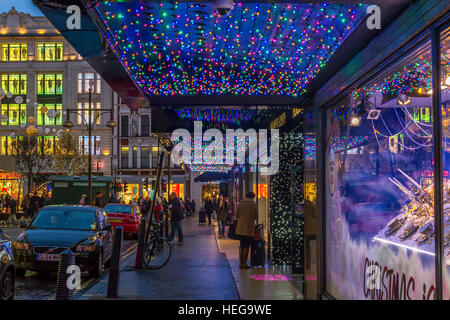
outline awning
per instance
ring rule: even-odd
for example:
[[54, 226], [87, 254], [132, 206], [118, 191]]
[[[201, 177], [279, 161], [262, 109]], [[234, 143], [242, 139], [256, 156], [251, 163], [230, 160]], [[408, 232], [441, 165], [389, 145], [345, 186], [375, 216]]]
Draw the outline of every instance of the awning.
[[225, 182], [230, 180], [230, 175], [229, 173], [215, 172], [206, 172], [202, 174], [201, 174], [194, 179], [195, 182], [214, 182], [212, 181], [221, 182]]

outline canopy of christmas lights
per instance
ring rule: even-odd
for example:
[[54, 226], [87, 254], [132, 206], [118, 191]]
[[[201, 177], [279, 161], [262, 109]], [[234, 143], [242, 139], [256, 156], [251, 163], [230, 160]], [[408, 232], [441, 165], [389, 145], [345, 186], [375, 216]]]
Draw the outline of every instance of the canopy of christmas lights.
[[141, 1], [131, 2], [101, 1], [89, 10], [102, 25], [105, 38], [139, 88], [148, 96], [157, 95], [167, 96], [182, 95], [280, 95], [297, 97], [305, 93], [307, 84], [317, 75], [345, 39], [366, 15], [366, 5], [340, 4], [235, 3], [234, 8], [228, 16], [217, 16], [212, 3], [164, 2], [158, 3]]

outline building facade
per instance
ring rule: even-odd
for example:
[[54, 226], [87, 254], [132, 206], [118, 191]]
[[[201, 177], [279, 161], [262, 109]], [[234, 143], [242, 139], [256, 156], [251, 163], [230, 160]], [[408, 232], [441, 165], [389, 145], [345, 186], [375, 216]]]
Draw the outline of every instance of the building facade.
[[[94, 175], [112, 175], [112, 146], [113, 140], [110, 128], [104, 126], [111, 116], [108, 112], [100, 114], [102, 109], [114, 109], [114, 92], [76, 51], [70, 45], [49, 22], [46, 17], [33, 17], [25, 13], [19, 13], [13, 7], [9, 12], [0, 14], [0, 74], [2, 91], [0, 136], [1, 142], [0, 154], [1, 192], [13, 194], [16, 198], [20, 196], [19, 190], [23, 180], [15, 171], [15, 167], [13, 141], [25, 135], [26, 128], [32, 123], [36, 128], [40, 147], [39, 151], [52, 156], [65, 120], [70, 119], [74, 125], [72, 132], [78, 140], [79, 146], [83, 153], [88, 154], [88, 138], [87, 121], [94, 122], [92, 137], [92, 166]], [[86, 111], [89, 107], [89, 90], [92, 84], [91, 107], [100, 110], [94, 112], [91, 120]], [[52, 168], [46, 168], [46, 173], [52, 173]], [[29, 190], [21, 190], [22, 195]]]

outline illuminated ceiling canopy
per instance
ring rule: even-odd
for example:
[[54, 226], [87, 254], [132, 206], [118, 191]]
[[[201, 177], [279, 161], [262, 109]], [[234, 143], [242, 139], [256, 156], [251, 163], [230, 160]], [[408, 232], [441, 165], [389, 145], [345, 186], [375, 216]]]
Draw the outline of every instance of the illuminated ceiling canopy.
[[89, 10], [101, 25], [105, 37], [135, 83], [148, 96], [237, 95], [276, 95], [298, 97], [306, 93], [307, 85], [325, 65], [343, 41], [365, 17], [367, 5], [337, 4], [324, 4], [238, 3], [227, 17], [217, 17], [212, 3], [164, 2], [160, 3], [140, 1], [123, 2], [102, 1]]

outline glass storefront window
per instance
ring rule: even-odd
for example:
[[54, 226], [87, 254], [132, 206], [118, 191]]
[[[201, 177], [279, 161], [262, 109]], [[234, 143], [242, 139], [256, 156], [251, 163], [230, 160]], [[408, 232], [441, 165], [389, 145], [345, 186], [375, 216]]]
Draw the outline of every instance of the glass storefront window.
[[450, 179], [449, 175], [450, 169], [450, 28], [448, 28], [441, 33], [441, 89], [442, 115], [443, 155], [443, 203], [444, 207], [443, 213], [444, 217], [443, 219], [444, 225], [443, 236], [443, 249], [444, 255], [442, 260], [443, 262], [443, 291], [443, 300], [450, 300]]
[[37, 61], [62, 61], [63, 59], [63, 44], [61, 43], [40, 43], [38, 44], [37, 45]]
[[1, 59], [1, 60], [6, 62], [8, 61], [12, 62], [17, 61], [27, 61], [27, 44], [2, 44]]
[[349, 96], [327, 111], [327, 129], [325, 145], [326, 239], [326, 288], [329, 293], [339, 299], [435, 299], [435, 257], [433, 187], [433, 150], [431, 110], [432, 106], [431, 87], [431, 45], [429, 41], [415, 49], [366, 85], [356, 89]]
[[9, 92], [14, 95], [26, 95], [27, 79], [27, 78], [26, 74], [3, 74], [2, 77], [2, 82], [1, 86], [5, 92]]
[[37, 74], [36, 78], [37, 84], [37, 94], [42, 95], [62, 95], [63, 91], [63, 75], [61, 74]]

